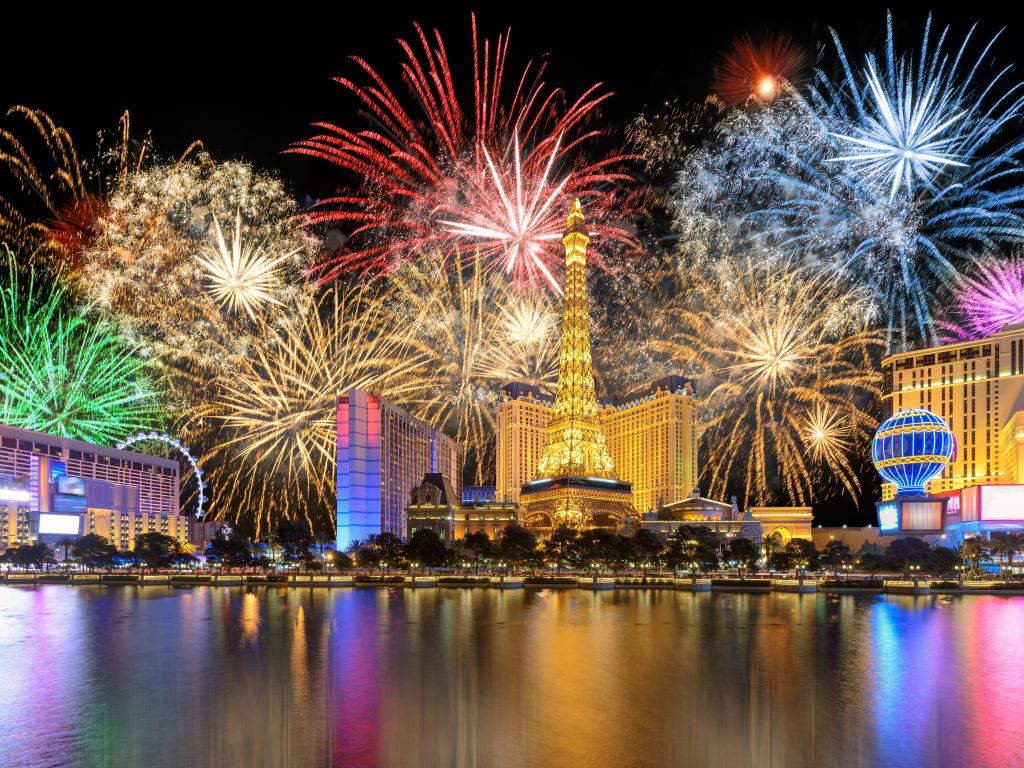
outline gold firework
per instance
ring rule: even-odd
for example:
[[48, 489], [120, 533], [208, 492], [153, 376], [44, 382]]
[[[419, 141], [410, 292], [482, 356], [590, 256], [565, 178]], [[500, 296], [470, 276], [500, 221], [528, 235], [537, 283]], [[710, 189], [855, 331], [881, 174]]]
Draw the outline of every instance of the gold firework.
[[[262, 314], [277, 323], [304, 313], [311, 299], [298, 273], [318, 247], [318, 241], [294, 222], [298, 207], [276, 179], [241, 162], [215, 163], [205, 156], [172, 165], [159, 165], [131, 174], [123, 189], [108, 197], [95, 239], [85, 251], [79, 287], [90, 300], [117, 316], [124, 327], [160, 361], [176, 370], [192, 373], [201, 387], [206, 377], [231, 369], [236, 359], [246, 357]], [[245, 299], [238, 299], [248, 311], [239, 315], [223, 305], [214, 293], [201, 290], [209, 271], [195, 255], [210, 247], [210, 232], [220, 230], [215, 221], [228, 215], [247, 222], [246, 234], [266, 254], [283, 254], [278, 258], [265, 258]], [[257, 255], [244, 259], [239, 229], [230, 247], [219, 238], [227, 255], [239, 248], [239, 260], [251, 264]], [[260, 301], [260, 291], [269, 292], [273, 301]]]
[[494, 412], [500, 386], [511, 381], [525, 381], [548, 389], [557, 375], [557, 345], [550, 335], [554, 324], [545, 319], [544, 301], [519, 298], [507, 280], [486, 270], [479, 257], [470, 260], [456, 259], [449, 261], [435, 256], [421, 258], [388, 276], [393, 310], [411, 330], [418, 350], [429, 359], [430, 379], [417, 391], [409, 391], [400, 402], [425, 421], [454, 435], [466, 448], [467, 465], [474, 471], [476, 483], [482, 483], [493, 469], [494, 435]]
[[702, 447], [712, 495], [725, 496], [730, 485], [740, 484], [745, 502], [765, 503], [783, 496], [799, 504], [812, 502], [816, 478], [828, 469], [852, 496], [860, 488], [849, 455], [853, 445], [867, 445], [874, 422], [865, 409], [880, 390], [871, 357], [882, 340], [869, 326], [871, 311], [867, 298], [829, 275], [760, 253], [757, 257], [724, 258], [706, 274], [697, 275], [686, 307], [668, 309], [661, 319], [669, 331], [659, 345], [677, 365], [703, 372]]
[[197, 260], [206, 268], [205, 280], [211, 285], [211, 293], [218, 302], [234, 311], [244, 310], [251, 318], [255, 319], [254, 309], [264, 303], [281, 304], [274, 294], [279, 285], [279, 266], [300, 251], [299, 247], [275, 257], [266, 251], [260, 243], [243, 240], [241, 214], [239, 210], [236, 214], [233, 236], [229, 246], [226, 242], [217, 217], [213, 218], [215, 240], [207, 249], [208, 257], [196, 256]]
[[252, 526], [257, 536], [272, 530], [279, 520], [303, 521], [313, 529], [326, 527], [333, 515], [336, 444], [336, 397], [351, 387], [368, 389], [388, 399], [399, 400], [411, 390], [420, 388], [429, 360], [411, 347], [408, 329], [402, 330], [384, 301], [367, 287], [329, 290], [306, 314], [278, 327], [261, 321], [248, 355], [238, 363], [237, 371], [220, 374], [210, 385], [211, 398], [187, 418], [186, 430], [212, 446], [202, 458], [214, 468], [207, 474], [212, 492], [210, 514]]
[[[122, 113], [112, 144], [105, 132], [99, 134], [98, 155], [85, 161], [80, 158], [70, 134], [43, 111], [15, 105], [6, 114], [10, 128], [0, 127], [0, 166], [10, 179], [11, 185], [0, 184], [14, 194], [9, 198], [0, 197], [0, 237], [21, 252], [45, 255], [57, 270], [77, 271], [81, 266], [82, 253], [97, 235], [100, 220], [106, 210], [107, 198], [124, 190], [131, 175], [140, 171], [152, 158], [152, 144], [148, 135], [139, 140], [132, 139], [129, 112]], [[192, 143], [179, 158], [179, 163], [203, 145], [198, 141]], [[29, 131], [18, 130], [16, 126], [21, 120], [28, 124]]]
[[849, 451], [851, 447], [849, 438], [850, 430], [843, 416], [831, 410], [828, 406], [818, 405], [806, 418], [804, 435], [810, 452], [815, 460], [819, 462], [833, 460]]

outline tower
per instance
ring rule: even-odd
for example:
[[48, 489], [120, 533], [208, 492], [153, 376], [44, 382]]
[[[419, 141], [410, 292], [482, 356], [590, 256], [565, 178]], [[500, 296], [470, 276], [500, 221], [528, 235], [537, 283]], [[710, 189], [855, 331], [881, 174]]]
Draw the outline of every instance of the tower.
[[589, 237], [580, 203], [577, 198], [568, 217], [566, 231], [562, 239], [566, 256], [559, 372], [552, 417], [545, 431], [545, 442], [535, 479], [523, 486], [520, 496], [527, 525], [541, 528], [567, 524], [577, 527], [616, 526], [635, 513], [631, 502], [631, 484], [618, 480], [600, 421], [592, 368], [586, 276], [586, 254]]

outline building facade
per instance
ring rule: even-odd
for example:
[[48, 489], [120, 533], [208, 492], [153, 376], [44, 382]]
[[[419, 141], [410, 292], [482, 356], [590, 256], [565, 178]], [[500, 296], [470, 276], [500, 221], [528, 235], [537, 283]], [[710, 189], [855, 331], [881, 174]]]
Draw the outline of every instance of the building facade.
[[[609, 453], [621, 479], [632, 484], [633, 505], [641, 515], [689, 497], [697, 485], [697, 454], [698, 440], [695, 416], [696, 394], [691, 381], [680, 376], [669, 376], [654, 382], [649, 386], [602, 405], [599, 417], [605, 433]], [[521, 485], [535, 479], [544, 441], [545, 430], [553, 412], [553, 401], [534, 386], [516, 382], [501, 387], [497, 412], [496, 443], [496, 500], [518, 504]]]
[[746, 512], [741, 512], [734, 496], [731, 504], [705, 498], [696, 493], [693, 496], [665, 505], [656, 513], [645, 514], [638, 525], [665, 535], [673, 533], [682, 524], [705, 525], [715, 532], [731, 536], [742, 536], [757, 541], [763, 536], [776, 536], [780, 542], [785, 543], [794, 538], [811, 540], [812, 536], [812, 509], [808, 507], [749, 507]]
[[341, 551], [372, 534], [387, 532], [403, 537], [407, 536], [406, 511], [410, 490], [419, 485], [425, 473], [436, 472], [449, 478], [457, 499], [461, 495], [463, 455], [461, 446], [448, 436], [378, 396], [354, 388], [337, 398], [337, 523], [336, 547]]
[[[974, 485], [1023, 483], [1024, 479], [1024, 325], [1014, 325], [981, 340], [944, 345], [890, 356], [882, 361], [883, 393], [888, 417], [910, 408], [924, 409], [939, 416], [949, 425], [956, 443], [956, 454], [941, 475], [928, 483], [926, 491], [931, 494], [941, 494]], [[887, 483], [883, 485], [883, 500], [893, 499], [895, 488]]]
[[160, 532], [188, 543], [189, 518], [179, 514], [179, 466], [177, 461], [11, 427], [0, 425], [0, 548], [41, 540], [49, 543], [65, 536], [77, 536], [93, 533], [105, 537], [120, 550], [131, 550], [136, 536], [148, 532]]
[[665, 505], [687, 498], [697, 487], [697, 433], [694, 412], [696, 396], [692, 381], [679, 376], [670, 376], [655, 381], [649, 386], [625, 395], [603, 409], [601, 419], [608, 442], [609, 450], [621, 477], [632, 484], [634, 508], [641, 514], [658, 510]]
[[414, 531], [425, 528], [432, 530], [447, 544], [463, 539], [470, 533], [482, 532], [494, 541], [506, 526], [519, 521], [515, 504], [495, 502], [491, 499], [465, 498], [459, 504], [449, 479], [440, 473], [427, 473], [417, 487], [412, 489], [410, 503], [406, 510], [408, 531], [411, 536]]

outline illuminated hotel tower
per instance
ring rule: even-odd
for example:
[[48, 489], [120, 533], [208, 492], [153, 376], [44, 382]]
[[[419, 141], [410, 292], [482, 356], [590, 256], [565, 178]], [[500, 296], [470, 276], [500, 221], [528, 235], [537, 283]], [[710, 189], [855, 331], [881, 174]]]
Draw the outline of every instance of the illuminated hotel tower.
[[[882, 360], [883, 400], [889, 416], [909, 408], [921, 408], [936, 414], [948, 424], [955, 438], [956, 454], [942, 474], [929, 482], [926, 489], [929, 494], [951, 492], [971, 485], [1024, 484], [1024, 325], [1011, 325], [983, 339], [894, 354]], [[895, 488], [886, 482], [883, 486], [883, 499], [893, 499]]]
[[567, 220], [567, 229], [562, 239], [566, 254], [565, 280], [559, 373], [552, 417], [546, 428], [544, 448], [537, 468], [536, 478], [522, 487], [520, 498], [524, 506], [526, 524], [535, 527], [551, 527], [564, 523], [579, 527], [619, 525], [626, 516], [634, 514], [630, 484], [618, 479], [603, 433], [593, 379], [586, 280], [586, 253], [589, 237], [578, 198]]

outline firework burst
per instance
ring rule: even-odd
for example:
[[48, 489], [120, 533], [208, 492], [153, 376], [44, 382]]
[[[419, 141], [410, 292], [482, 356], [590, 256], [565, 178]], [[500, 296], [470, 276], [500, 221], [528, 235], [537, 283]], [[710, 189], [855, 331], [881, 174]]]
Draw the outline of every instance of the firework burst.
[[750, 102], [769, 103], [781, 95], [785, 85], [799, 85], [804, 79], [808, 62], [806, 53], [787, 33], [767, 34], [757, 40], [748, 35], [738, 38], [723, 58], [716, 71], [713, 89], [726, 103], [735, 106]]
[[506, 77], [509, 35], [480, 41], [472, 18], [473, 67], [472, 100], [468, 109], [459, 93], [443, 40], [436, 30], [431, 37], [417, 24], [415, 42], [398, 41], [405, 55], [402, 71], [408, 103], [365, 60], [353, 58], [363, 75], [362, 80], [336, 79], [362, 103], [371, 126], [359, 131], [326, 123], [316, 124], [323, 132], [294, 146], [291, 151], [324, 159], [349, 173], [352, 182], [305, 217], [308, 224], [347, 228], [345, 245], [311, 270], [324, 283], [351, 269], [385, 270], [429, 252], [447, 255], [479, 248], [487, 267], [507, 273], [518, 283], [545, 284], [557, 291], [563, 209], [577, 196], [585, 200], [599, 252], [608, 258], [619, 245], [633, 245], [631, 234], [620, 224], [631, 212], [631, 202], [621, 188], [629, 179], [623, 167], [628, 158], [622, 154], [586, 159], [602, 132], [591, 126], [607, 95], [594, 85], [573, 102], [543, 81], [545, 67], [528, 64], [516, 78]]
[[399, 401], [425, 421], [454, 435], [466, 450], [467, 464], [475, 473], [475, 483], [482, 483], [493, 467], [494, 413], [499, 387], [510, 381], [523, 381], [550, 389], [557, 376], [558, 344], [552, 332], [556, 325], [553, 305], [543, 296], [519, 297], [508, 284], [485, 268], [479, 256], [473, 259], [456, 259], [451, 270], [445, 258], [437, 255], [408, 263], [388, 276], [391, 297], [389, 305], [403, 327], [410, 327], [418, 351], [429, 358], [430, 378], [419, 391], [409, 392]]
[[280, 282], [280, 265], [297, 254], [301, 247], [279, 255], [271, 255], [259, 244], [243, 238], [240, 210], [236, 215], [233, 236], [229, 246], [226, 242], [216, 215], [213, 221], [215, 237], [206, 257], [198, 256], [198, 261], [206, 268], [206, 279], [216, 300], [234, 311], [244, 310], [254, 320], [254, 311], [258, 306], [268, 303], [281, 305], [275, 294]]
[[[278, 180], [241, 162], [215, 163], [201, 155], [197, 159], [171, 165], [158, 165], [129, 176], [123, 190], [110, 196], [94, 242], [85, 252], [79, 285], [88, 298], [112, 313], [157, 359], [178, 371], [192, 371], [200, 385], [206, 376], [230, 368], [235, 360], [246, 356], [261, 314], [280, 320], [305, 311], [310, 296], [298, 276], [319, 244], [295, 220], [298, 208]], [[237, 228], [230, 246], [225, 242], [217, 222], [232, 217]], [[231, 310], [231, 302], [247, 310], [242, 314]]]
[[364, 288], [328, 291], [309, 312], [282, 325], [261, 322], [247, 356], [239, 361], [236, 369], [208, 381], [209, 398], [186, 417], [184, 429], [209, 447], [201, 461], [213, 465], [208, 477], [212, 492], [210, 512], [217, 519], [229, 518], [254, 530], [257, 536], [272, 530], [280, 520], [303, 521], [314, 530], [328, 526], [333, 514], [336, 449], [336, 396], [353, 387], [368, 389], [389, 399], [400, 399], [425, 385], [427, 358], [411, 349], [409, 333], [397, 330], [394, 316], [378, 296]]
[[726, 497], [731, 488], [741, 487], [744, 502], [765, 503], [782, 496], [798, 503], [812, 502], [816, 482], [824, 471], [835, 476], [852, 497], [860, 487], [848, 452], [851, 445], [866, 444], [874, 423], [861, 408], [879, 392], [870, 356], [878, 351], [879, 336], [867, 329], [871, 308], [865, 296], [839, 286], [830, 276], [767, 253], [724, 259], [696, 280], [690, 306], [666, 310], [667, 333], [658, 343], [680, 369], [702, 372], [703, 407], [702, 454], [706, 457], [703, 470], [713, 496]]
[[149, 365], [109, 321], [67, 311], [68, 297], [61, 290], [43, 293], [32, 276], [25, 285], [19, 280], [11, 253], [7, 252], [8, 282], [0, 290], [0, 422], [14, 426], [108, 445], [134, 431], [155, 427], [164, 416], [158, 404], [157, 388]]
[[959, 280], [951, 305], [950, 318], [940, 325], [948, 342], [977, 340], [998, 332], [1007, 325], [1024, 323], [1024, 257], [1019, 252], [1008, 257], [990, 256], [982, 258]]
[[[991, 42], [975, 62], [967, 64], [968, 40], [950, 54], [944, 47], [945, 31], [933, 48], [928, 27], [919, 54], [897, 55], [890, 21], [884, 57], [867, 56], [863, 68], [855, 68], [836, 39], [843, 78], [835, 84], [821, 71], [806, 101], [789, 93], [764, 109], [730, 114], [720, 125], [716, 142], [685, 157], [674, 191], [681, 251], [691, 265], [725, 247], [736, 236], [755, 238], [784, 250], [795, 259], [828, 264], [838, 276], [870, 286], [887, 328], [887, 346], [892, 350], [937, 340], [932, 306], [956, 282], [959, 270], [971, 261], [973, 252], [1024, 240], [1022, 167], [1020, 161], [1024, 138], [1006, 132], [1024, 107], [1019, 86], [1007, 83], [1007, 69], [988, 74]], [[881, 146], [874, 153], [850, 152], [854, 139], [871, 137]]]
[[[105, 133], [100, 133], [95, 158], [81, 159], [70, 134], [43, 111], [15, 105], [6, 113], [12, 127], [0, 128], [0, 167], [6, 172], [17, 195], [8, 199], [0, 196], [0, 238], [26, 253], [44, 252], [59, 270], [78, 271], [82, 265], [82, 254], [92, 243], [97, 234], [100, 218], [105, 214], [107, 197], [123, 191], [130, 175], [142, 169], [153, 157], [152, 144], [148, 135], [140, 139], [132, 139], [129, 112], [122, 114], [113, 140]], [[184, 160], [202, 145], [194, 141], [178, 159]], [[18, 124], [26, 124], [28, 131], [19, 130]]]

